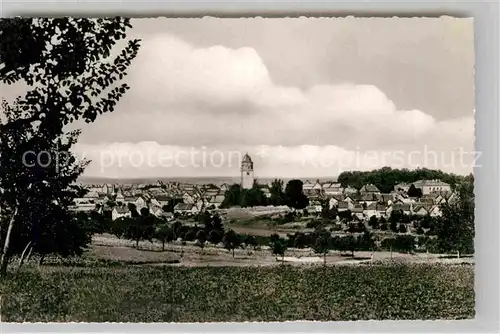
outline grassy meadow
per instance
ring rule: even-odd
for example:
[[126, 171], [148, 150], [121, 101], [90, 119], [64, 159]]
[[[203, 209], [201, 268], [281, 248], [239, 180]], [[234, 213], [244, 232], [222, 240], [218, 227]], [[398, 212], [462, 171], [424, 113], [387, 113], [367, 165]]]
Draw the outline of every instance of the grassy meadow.
[[52, 270], [41, 270], [26, 268], [17, 274], [12, 273], [0, 281], [2, 300], [2, 320], [8, 322], [66, 321], [71, 322], [197, 322], [327, 320], [338, 321], [378, 319], [462, 319], [474, 317], [474, 266], [469, 264], [456, 265], [428, 264], [397, 264], [377, 265], [296, 267], [285, 265], [270, 267], [191, 267], [153, 266], [122, 264], [56, 268]]

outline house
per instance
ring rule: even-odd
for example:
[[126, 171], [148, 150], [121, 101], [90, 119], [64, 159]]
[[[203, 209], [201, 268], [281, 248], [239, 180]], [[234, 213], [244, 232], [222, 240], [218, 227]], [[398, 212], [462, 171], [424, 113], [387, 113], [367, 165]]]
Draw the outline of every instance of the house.
[[112, 195], [114, 193], [114, 189], [113, 185], [108, 184], [104, 184], [102, 187], [101, 191], [103, 194]]
[[416, 205], [413, 209], [413, 214], [420, 216], [425, 216], [431, 213], [430, 212], [430, 211], [433, 205], [432, 204], [430, 205], [426, 203]]
[[204, 198], [199, 198], [194, 204], [198, 211], [201, 211], [209, 206], [208, 203], [208, 199]]
[[400, 211], [407, 215], [411, 215], [412, 211], [412, 207], [411, 204], [406, 203], [402, 204], [396, 203], [397, 204], [392, 204], [392, 205], [388, 207], [387, 211], [386, 211], [388, 216], [389, 215], [393, 212], [391, 211]]
[[364, 218], [364, 212], [363, 214], [364, 208], [360, 205], [358, 205], [351, 209], [351, 211], [352, 215], [356, 217], [361, 220], [362, 219]]
[[356, 194], [358, 191], [356, 189], [349, 186], [343, 189], [343, 194], [349, 195]]
[[79, 212], [90, 212], [96, 209], [96, 205], [92, 203], [82, 203], [68, 207], [70, 211]]
[[369, 205], [363, 210], [363, 212], [364, 216], [368, 218], [374, 216], [378, 218], [382, 217], [386, 215], [386, 206], [378, 203], [373, 203]]
[[150, 204], [149, 207], [149, 212], [153, 215], [157, 217], [161, 217], [163, 214], [164, 213], [161, 207], [158, 206], [153, 204]]
[[314, 185], [313, 185], [312, 189], [316, 191], [317, 192], [321, 192], [322, 190], [322, 186], [319, 181], [318, 179]]
[[437, 217], [442, 215], [442, 213], [438, 205], [433, 205], [429, 211], [429, 215], [432, 217]]
[[183, 197], [183, 202], [189, 204], [194, 204], [195, 202], [196, 201], [194, 196], [190, 193], [186, 191], [183, 194], [182, 199]]
[[394, 191], [401, 191], [408, 192], [408, 191], [411, 186], [411, 184], [405, 183], [399, 183], [394, 186]]
[[362, 193], [360, 198], [359, 201], [360, 204], [364, 204], [369, 205], [378, 202], [378, 198], [376, 194], [374, 193]]
[[354, 196], [350, 195], [346, 195], [343, 200], [351, 204], [355, 203], [355, 201]]
[[94, 191], [92, 191], [88, 192], [88, 193], [84, 195], [84, 198], [92, 201], [97, 201], [99, 199], [99, 195], [98, 193]]
[[217, 195], [217, 196], [212, 197], [209, 202], [209, 206], [214, 206], [215, 208], [219, 208], [223, 201], [224, 201], [225, 197], [226, 196], [221, 195]]
[[340, 183], [324, 183], [322, 187], [323, 193], [327, 196], [335, 195], [339, 195], [342, 194], [343, 190]]
[[112, 216], [112, 220], [115, 220], [119, 218], [126, 217], [130, 218], [131, 216], [131, 211], [127, 208], [129, 207], [120, 206], [122, 207], [117, 207], [113, 208], [111, 215]]
[[340, 211], [352, 210], [354, 208], [354, 204], [351, 202], [345, 201], [341, 201], [343, 202], [339, 202], [337, 206], [337, 210]]
[[125, 197], [121, 191], [120, 190], [116, 193], [116, 197], [115, 201], [118, 202], [125, 203]]
[[321, 213], [322, 211], [322, 207], [320, 202], [316, 201], [312, 201], [308, 207], [305, 209], [310, 213]]
[[169, 204], [170, 198], [169, 196], [165, 194], [160, 194], [162, 195], [157, 195], [152, 197], [151, 202], [152, 203], [160, 207], [162, 207]]
[[334, 195], [330, 197], [328, 201], [329, 203], [329, 208], [331, 209], [335, 206], [337, 206], [339, 202], [344, 201], [344, 199], [343, 195]]
[[422, 190], [422, 194], [425, 195], [429, 194], [433, 192], [451, 192], [451, 186], [448, 184], [439, 180], [420, 180], [413, 183], [413, 185], [417, 188]]
[[140, 212], [141, 209], [147, 207], [148, 205], [147, 200], [143, 197], [145, 196], [141, 196], [137, 198], [134, 204], [135, 204], [136, 207], [138, 212]]
[[380, 194], [380, 191], [375, 185], [371, 184], [366, 184], [361, 188], [359, 192], [362, 194]]
[[193, 214], [197, 212], [199, 212], [198, 211], [195, 205], [191, 203], [178, 203], [174, 208], [174, 212], [178, 213], [182, 213], [186, 214], [187, 213]]
[[394, 199], [394, 198], [392, 194], [379, 194], [377, 195], [376, 195], [378, 202], [383, 203], [386, 205], [391, 205]]

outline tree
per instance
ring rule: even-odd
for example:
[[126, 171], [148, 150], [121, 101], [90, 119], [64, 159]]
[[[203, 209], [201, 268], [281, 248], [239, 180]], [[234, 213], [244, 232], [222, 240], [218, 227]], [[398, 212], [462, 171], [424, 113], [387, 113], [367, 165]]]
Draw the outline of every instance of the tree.
[[331, 243], [331, 234], [325, 231], [322, 231], [316, 239], [316, 241], [313, 247], [314, 252], [318, 254], [322, 254], [323, 256], [324, 264], [326, 267], [326, 256], [328, 253], [330, 249]]
[[398, 232], [401, 233], [405, 233], [407, 232], [407, 228], [405, 224], [401, 223], [399, 225]]
[[278, 179], [274, 179], [272, 183], [270, 189], [270, 204], [274, 206], [277, 206], [285, 204], [285, 195], [283, 191], [283, 187], [284, 183], [283, 180]]
[[248, 246], [253, 247], [254, 250], [257, 246], [257, 242], [256, 238], [252, 235], [247, 235], [244, 239], [244, 243]]
[[197, 244], [201, 249], [203, 254], [203, 251], [207, 238], [206, 234], [204, 230], [199, 230], [196, 235]]
[[360, 250], [368, 251], [372, 251], [375, 247], [375, 243], [373, 239], [373, 234], [367, 231], [358, 237], [357, 242], [357, 248]]
[[238, 235], [232, 230], [228, 230], [224, 235], [222, 241], [224, 245], [224, 248], [230, 251], [232, 251], [232, 255], [234, 259], [235, 253], [235, 249], [239, 247], [241, 243], [241, 241]]
[[174, 240], [174, 233], [172, 228], [166, 224], [160, 224], [162, 225], [158, 225], [156, 229], [153, 237], [162, 243], [162, 251], [166, 250], [165, 249], [165, 244]]
[[133, 217], [129, 220], [130, 222], [126, 229], [124, 236], [128, 239], [132, 240], [136, 242], [136, 249], [138, 246], [139, 241], [146, 240], [152, 242], [155, 233], [155, 229], [157, 224], [157, 220], [155, 216], [149, 213], [149, 210], [146, 208], [142, 208], [140, 216], [136, 217]]
[[223, 208], [228, 208], [233, 206], [240, 205], [241, 201], [241, 186], [238, 184], [233, 184], [225, 193], [225, 197], [220, 207]]
[[412, 197], [416, 197], [419, 198], [423, 196], [422, 189], [420, 188], [416, 188], [414, 184], [411, 184], [408, 191], [408, 196]]
[[396, 222], [397, 221], [393, 219], [393, 220], [390, 221], [390, 223], [389, 227], [392, 232], [397, 233], [398, 231], [398, 226]]
[[451, 203], [443, 203], [440, 208], [442, 215], [437, 218], [435, 230], [437, 237], [437, 242], [439, 249], [446, 252], [457, 251], [460, 257], [460, 253], [474, 253], [474, 222], [475, 216], [474, 212], [475, 208], [473, 186], [473, 182], [463, 182], [457, 186], [457, 194], [458, 200]]
[[338, 247], [340, 251], [344, 252], [346, 251], [350, 251], [352, 256], [354, 257], [354, 253], [356, 249], [357, 243], [356, 238], [351, 235], [347, 235], [349, 236], [342, 237], [339, 239], [339, 243]]
[[370, 226], [375, 229], [376, 229], [380, 226], [378, 226], [379, 220], [374, 214], [373, 216], [371, 216], [368, 222], [369, 226]]
[[[28, 91], [24, 97], [20, 96], [10, 103], [5, 100], [1, 107], [3, 116], [0, 120], [0, 181], [2, 214], [0, 221], [2, 234], [0, 238], [3, 244], [0, 265], [2, 274], [6, 271], [11, 255], [22, 253], [26, 247], [40, 254], [54, 252], [63, 256], [81, 253], [90, 238], [76, 237], [83, 232], [78, 222], [71, 219], [68, 208], [77, 196], [78, 187], [72, 184], [83, 171], [88, 162], [79, 162], [70, 150], [78, 138], [79, 131], [67, 132], [67, 125], [77, 120], [83, 120], [88, 123], [93, 122], [99, 114], [110, 112], [129, 87], [125, 83], [120, 84], [131, 62], [136, 56], [139, 46], [139, 40], [130, 40], [117, 57], [110, 59], [112, 47], [120, 40], [126, 38], [126, 29], [131, 27], [129, 18], [95, 19], [65, 17], [56, 19], [42, 18], [12, 18], [0, 20], [0, 82], [8, 84], [24, 81], [28, 86]], [[43, 165], [35, 160], [43, 152], [49, 152]], [[26, 152], [30, 152], [34, 155], [26, 161]]]
[[300, 232], [296, 232], [293, 236], [293, 247], [296, 248], [301, 249], [307, 246], [307, 237], [304, 233]]
[[309, 203], [309, 200], [303, 192], [303, 185], [302, 181], [298, 180], [290, 180], [287, 184], [285, 191], [285, 197], [286, 205], [291, 208], [296, 209], [302, 209], [306, 208]]
[[214, 229], [209, 232], [207, 239], [209, 242], [215, 245], [220, 243], [222, 240], [224, 236], [224, 232], [222, 230]]
[[429, 180], [438, 179], [451, 185], [452, 188], [461, 181], [468, 179], [471, 179], [471, 176], [461, 176], [453, 174], [449, 174], [439, 170], [433, 170], [425, 168], [418, 168], [414, 170], [402, 169], [393, 169], [389, 167], [382, 167], [382, 168], [375, 170], [363, 172], [357, 171], [349, 171], [343, 172], [338, 176], [337, 181], [341, 183], [343, 187], [350, 186], [359, 189], [366, 184], [374, 184], [383, 193], [388, 193], [392, 191], [397, 183], [403, 182], [406, 183], [412, 183], [419, 180]]
[[284, 255], [287, 248], [287, 244], [286, 240], [282, 238], [280, 238], [272, 240], [270, 244], [270, 245], [272, 253], [275, 255], [277, 261], [277, 256], [280, 255], [281, 255], [283, 260], [284, 260]]

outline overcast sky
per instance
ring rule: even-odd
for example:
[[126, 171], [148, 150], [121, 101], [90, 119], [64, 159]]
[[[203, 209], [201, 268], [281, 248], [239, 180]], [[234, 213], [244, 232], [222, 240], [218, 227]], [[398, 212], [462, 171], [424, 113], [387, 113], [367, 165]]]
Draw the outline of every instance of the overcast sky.
[[238, 152], [247, 152], [253, 157], [256, 177], [317, 177], [334, 176], [344, 170], [364, 170], [388, 165], [396, 168], [425, 166], [463, 174], [472, 171], [473, 154], [459, 151], [472, 152], [474, 145], [474, 73], [473, 20], [444, 18], [438, 19], [222, 19], [207, 18], [203, 19], [135, 19], [129, 37], [142, 39], [142, 45], [126, 79], [131, 88], [112, 113], [100, 116], [94, 124], [84, 125], [77, 151], [93, 161], [86, 171], [87, 176], [119, 177], [192, 176], [239, 176]]

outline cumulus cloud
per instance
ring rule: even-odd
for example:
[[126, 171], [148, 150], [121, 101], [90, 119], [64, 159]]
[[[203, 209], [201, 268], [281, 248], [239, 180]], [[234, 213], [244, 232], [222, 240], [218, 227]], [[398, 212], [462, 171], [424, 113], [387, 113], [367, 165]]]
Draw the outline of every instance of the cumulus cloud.
[[[172, 35], [158, 34], [144, 40], [138, 58], [134, 61], [128, 79], [131, 89], [113, 113], [104, 115], [94, 124], [84, 126], [81, 149], [97, 156], [111, 152], [116, 155], [118, 146], [124, 152], [142, 150], [143, 156], [148, 149], [157, 152], [178, 152], [205, 145], [211, 146], [213, 150], [225, 151], [228, 144], [235, 150], [259, 151], [262, 145], [269, 147], [269, 157], [261, 162], [262, 173], [275, 175], [285, 171], [293, 173], [312, 174], [332, 173], [332, 169], [345, 167], [324, 167], [322, 172], [315, 166], [302, 163], [305, 155], [314, 161], [344, 158], [360, 152], [381, 152], [421, 150], [425, 147], [442, 152], [457, 151], [460, 145], [471, 151], [473, 143], [473, 116], [456, 120], [438, 121], [422, 110], [400, 110], [384, 92], [369, 83], [322, 84], [303, 89], [276, 84], [259, 54], [251, 47], [233, 49], [218, 45], [204, 48], [196, 47]], [[129, 173], [165, 173], [166, 169], [123, 166], [113, 171], [135, 170]], [[237, 172], [234, 166], [226, 169], [205, 167], [201, 174], [223, 174]], [[352, 163], [350, 169], [363, 169], [377, 167], [379, 163]], [[191, 169], [177, 167], [168, 172], [191, 173]], [[87, 174], [95, 174], [97, 170], [94, 162]], [[419, 162], [407, 167], [411, 167], [424, 163]], [[385, 164], [396, 163], [388, 159]]]

